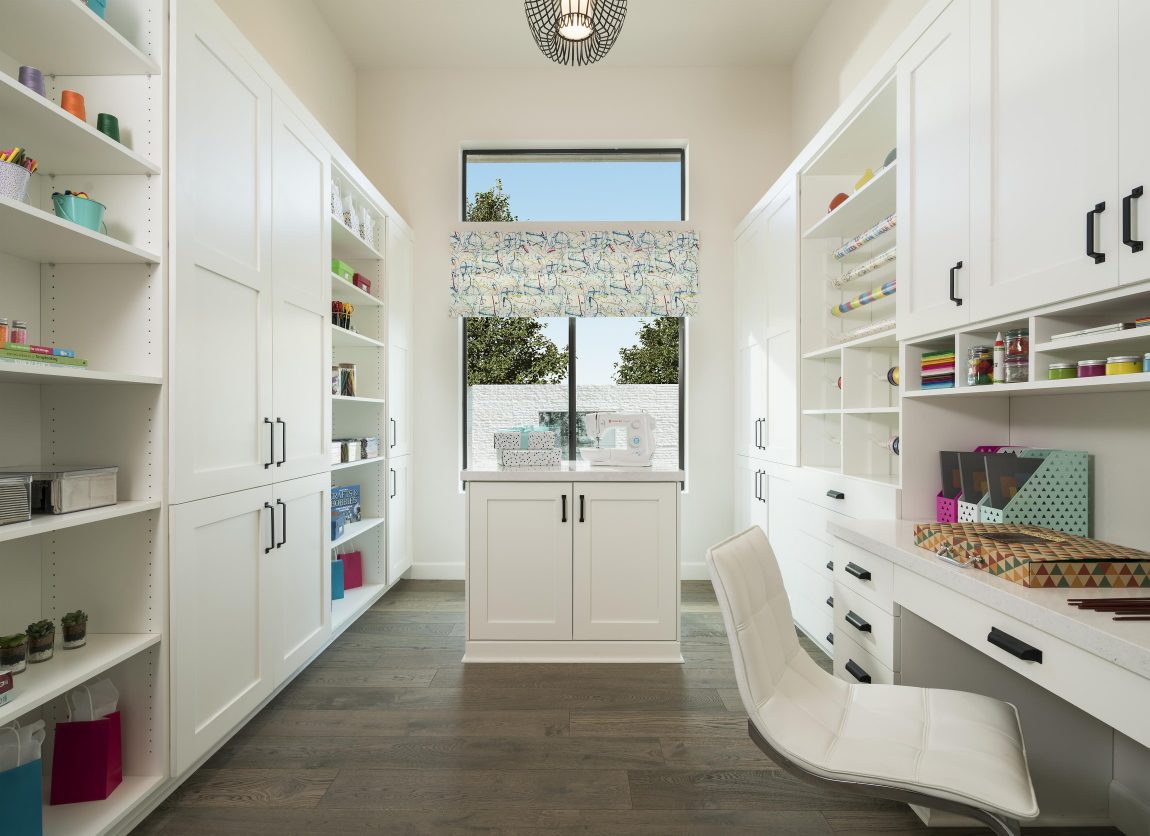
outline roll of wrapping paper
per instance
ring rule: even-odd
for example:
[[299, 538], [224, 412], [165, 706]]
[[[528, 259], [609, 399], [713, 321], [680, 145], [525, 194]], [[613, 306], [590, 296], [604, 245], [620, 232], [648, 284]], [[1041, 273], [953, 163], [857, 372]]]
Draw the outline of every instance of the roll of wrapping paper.
[[865, 232], [845, 243], [832, 254], [834, 259], [839, 260], [862, 247], [871, 241], [883, 235], [896, 227], [896, 214], [892, 214]]
[[848, 301], [831, 308], [831, 314], [835, 316], [842, 316], [881, 299], [894, 295], [896, 291], [896, 281], [892, 280], [879, 287], [863, 293]]
[[884, 266], [895, 261], [897, 247], [893, 247], [880, 254], [838, 277], [830, 281], [833, 287], [840, 288], [859, 279]]

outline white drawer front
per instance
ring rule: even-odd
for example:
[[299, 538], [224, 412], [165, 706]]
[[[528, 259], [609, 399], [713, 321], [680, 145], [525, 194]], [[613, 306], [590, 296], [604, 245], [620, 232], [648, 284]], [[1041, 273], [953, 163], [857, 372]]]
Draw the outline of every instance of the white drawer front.
[[835, 638], [834, 671], [836, 676], [854, 685], [866, 681], [864, 677], [870, 677], [870, 684], [898, 684], [898, 675], [889, 667], [885, 665], [849, 637], [840, 632]]
[[[1004, 665], [1146, 746], [1150, 746], [1150, 680], [1129, 671], [1040, 630], [904, 569], [898, 568], [895, 574], [895, 596], [916, 614]], [[993, 628], [1042, 652], [1041, 662], [1024, 660], [988, 641]]]
[[845, 541], [836, 538], [833, 555], [834, 575], [836, 583], [860, 595], [890, 614], [898, 616], [897, 605], [894, 601], [893, 580], [894, 572], [893, 565], [885, 559]]
[[780, 567], [789, 598], [794, 609], [796, 599], [806, 599], [812, 601], [824, 602], [827, 598], [833, 594], [833, 580], [812, 571], [805, 566], [794, 562], [780, 562]]
[[808, 598], [800, 598], [792, 601], [792, 613], [796, 624], [800, 627], [820, 645], [828, 654], [833, 656], [832, 647], [826, 637], [833, 632], [833, 612], [825, 603]]
[[836, 636], [845, 635], [880, 661], [895, 671], [899, 670], [898, 657], [899, 632], [897, 618], [857, 593], [836, 582], [834, 590], [834, 631]]
[[796, 532], [794, 557], [796, 562], [800, 563], [813, 572], [829, 581], [833, 579], [833, 546], [804, 532]]
[[858, 519], [884, 519], [895, 518], [898, 512], [897, 489], [891, 486], [853, 479], [833, 473], [812, 468], [802, 468], [802, 478], [796, 481], [798, 498], [813, 504]]
[[842, 520], [844, 516], [840, 511], [826, 508], [807, 499], [800, 499], [794, 503], [794, 524], [798, 531], [828, 544], [833, 544], [834, 536], [827, 530], [827, 522], [834, 520]]

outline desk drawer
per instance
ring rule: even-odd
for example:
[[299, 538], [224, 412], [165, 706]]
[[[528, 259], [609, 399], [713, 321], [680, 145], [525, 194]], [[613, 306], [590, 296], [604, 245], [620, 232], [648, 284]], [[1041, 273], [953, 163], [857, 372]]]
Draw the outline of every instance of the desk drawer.
[[834, 576], [836, 583], [860, 595], [886, 612], [898, 616], [898, 610], [894, 600], [893, 584], [894, 567], [888, 560], [865, 550], [855, 545], [836, 538], [833, 552]]
[[793, 562], [780, 562], [780, 567], [786, 589], [793, 608], [797, 599], [808, 599], [813, 602], [823, 602], [833, 594], [833, 579], [817, 574], [804, 565]]
[[889, 519], [897, 516], [898, 508], [896, 496], [898, 490], [891, 486], [856, 480], [835, 473], [812, 468], [801, 468], [802, 477], [796, 481], [798, 498], [814, 505], [858, 519]]
[[795, 534], [794, 540], [795, 546], [793, 559], [829, 582], [833, 579], [832, 569], [834, 558], [833, 546], [823, 540], [813, 537], [805, 532], [800, 531]]
[[833, 648], [826, 638], [833, 630], [833, 612], [824, 602], [802, 597], [791, 601], [793, 618], [796, 624], [805, 632], [829, 655], [834, 656]]
[[882, 663], [848, 636], [840, 632], [835, 639], [836, 651], [834, 657], [834, 672], [837, 677], [854, 685], [866, 680], [859, 678], [869, 676], [871, 684], [898, 684], [898, 675], [890, 668]]
[[899, 670], [898, 657], [898, 647], [899, 641], [898, 618], [882, 609], [856, 592], [836, 582], [834, 589], [834, 630], [836, 637], [845, 636], [868, 652], [883, 664], [895, 671]]
[[[1150, 746], [1150, 679], [1138, 675], [981, 603], [902, 568], [895, 571], [895, 597], [908, 609], [986, 655], [1146, 746]], [[996, 645], [989, 640], [992, 630], [999, 631]], [[1041, 662], [1034, 655], [1034, 651], [1041, 652]], [[1032, 656], [1031, 660], [1022, 659], [1019, 655]]]
[[833, 543], [834, 537], [827, 529], [827, 522], [834, 520], [842, 520], [845, 516], [842, 512], [816, 504], [808, 499], [799, 499], [793, 503], [794, 514], [793, 523], [796, 529], [809, 537], [823, 541], [829, 545]]

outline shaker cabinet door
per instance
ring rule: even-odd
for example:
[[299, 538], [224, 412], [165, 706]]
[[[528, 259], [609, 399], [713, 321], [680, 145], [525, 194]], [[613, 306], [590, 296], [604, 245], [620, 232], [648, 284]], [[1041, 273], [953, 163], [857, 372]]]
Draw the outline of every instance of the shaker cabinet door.
[[1120, 253], [1120, 281], [1125, 284], [1150, 280], [1150, 141], [1150, 64], [1150, 54], [1146, 41], [1150, 28], [1150, 4], [1143, 0], [1119, 0], [1119, 73], [1118, 90], [1121, 102], [1119, 113], [1119, 212], [1122, 225]]

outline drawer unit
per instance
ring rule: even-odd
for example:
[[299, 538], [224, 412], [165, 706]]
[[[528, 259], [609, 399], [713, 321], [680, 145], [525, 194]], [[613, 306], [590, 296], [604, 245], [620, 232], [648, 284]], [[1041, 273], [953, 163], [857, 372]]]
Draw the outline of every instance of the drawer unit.
[[808, 467], [801, 469], [801, 476], [796, 482], [798, 498], [820, 507], [858, 519], [885, 519], [896, 518], [898, 513], [897, 489], [891, 486], [853, 479], [828, 471]]
[[800, 598], [823, 602], [833, 594], [833, 580], [812, 571], [805, 566], [791, 562], [784, 563], [780, 561], [780, 566], [788, 596], [792, 603], [793, 609], [795, 600]]
[[888, 560], [837, 538], [833, 549], [834, 577], [836, 584], [856, 593], [892, 615], [898, 616], [898, 606], [894, 601], [893, 581], [894, 567]]
[[1007, 667], [1101, 720], [1144, 746], [1150, 746], [1150, 684], [1149, 680], [961, 594], [922, 578], [913, 572], [900, 568], [895, 572], [895, 594], [899, 601], [913, 602], [913, 612]]
[[836, 637], [836, 651], [834, 655], [834, 672], [837, 677], [853, 684], [899, 684], [898, 674], [840, 631]]
[[791, 600], [792, 612], [796, 624], [806, 633], [830, 656], [834, 656], [833, 647], [826, 637], [833, 632], [833, 612], [824, 602], [804, 597]]
[[794, 504], [794, 512], [793, 523], [795, 528], [808, 536], [822, 541], [828, 544], [832, 544], [835, 538], [828, 530], [827, 525], [829, 521], [842, 519], [844, 515], [838, 511], [826, 508], [807, 499], [799, 499]]
[[829, 582], [833, 579], [834, 553], [831, 545], [802, 531], [795, 533], [794, 540], [795, 546], [793, 559]]
[[846, 636], [873, 655], [876, 659], [894, 670], [899, 670], [899, 640], [898, 619], [856, 592], [836, 582], [834, 589], [834, 631], [837, 636]]

